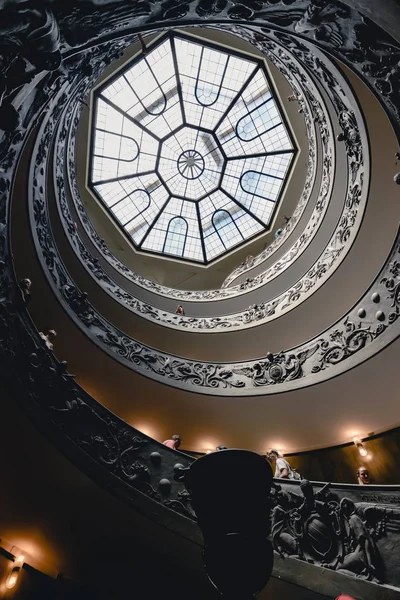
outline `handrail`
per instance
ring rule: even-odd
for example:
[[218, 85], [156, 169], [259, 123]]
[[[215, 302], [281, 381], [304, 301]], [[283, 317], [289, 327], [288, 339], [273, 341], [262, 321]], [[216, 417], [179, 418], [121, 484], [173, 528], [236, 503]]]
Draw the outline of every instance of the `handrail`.
[[[190, 535], [195, 531], [188, 498], [180, 495], [181, 483], [170, 481], [162, 490], [171, 489], [172, 496], [166, 501], [151, 482], [157, 458], [153, 452], [143, 458], [143, 449], [155, 448], [171, 475], [182, 468], [174, 465], [177, 455], [140, 433], [135, 440], [135, 431], [93, 400], [76, 384], [63, 363], [59, 363], [44, 346], [18, 299], [10, 249], [10, 231], [9, 208], [11, 184], [28, 130], [39, 117], [42, 101], [53, 100], [66, 76], [49, 74], [27, 85], [12, 106], [19, 109], [21, 123], [16, 131], [1, 135], [0, 219], [0, 371], [3, 378], [35, 423], [84, 470], [99, 481], [106, 481], [110, 489], [132, 504], [137, 501], [143, 509], [155, 502], [161, 509], [154, 517], [161, 520], [163, 511], [177, 510], [175, 502], [183, 506], [186, 518], [176, 515], [178, 520], [190, 528]], [[363, 500], [360, 494], [370, 494], [371, 488], [360, 490], [345, 488], [346, 496], [328, 489], [316, 490], [306, 482], [299, 484], [289, 482], [276, 492], [276, 503], [272, 517], [274, 542], [277, 552], [291, 556], [296, 552], [303, 560], [295, 559], [304, 571], [311, 568], [310, 560], [337, 575], [346, 574], [356, 575], [355, 584], [364, 586], [363, 598], [372, 600], [376, 582], [384, 583], [387, 597], [393, 597], [393, 587], [400, 588], [398, 564], [400, 517], [398, 509], [391, 503]], [[362, 71], [360, 56], [364, 57], [364, 76], [372, 82], [389, 82], [399, 74], [398, 60], [383, 65], [382, 55], [393, 59], [400, 50], [380, 29], [373, 30], [373, 45], [370, 50], [356, 27], [365, 27], [370, 34], [372, 25], [362, 23], [361, 17], [352, 10], [345, 10], [342, 5], [332, 7], [317, 3], [294, 2], [279, 14], [275, 6], [263, 6], [264, 14], [244, 3], [227, 8], [227, 18], [263, 20], [264, 26], [278, 21], [279, 27], [293, 27], [306, 37], [316, 33], [320, 43], [347, 60], [355, 60], [358, 71]], [[323, 346], [325, 364], [336, 364], [369, 347], [377, 338], [379, 348], [398, 335], [400, 309], [399, 294], [398, 239], [389, 260], [352, 317], [344, 320], [342, 333], [336, 330]], [[61, 13], [60, 21], [69, 44], [90, 36], [95, 39], [129, 14], [133, 20], [150, 17], [154, 8], [143, 3], [133, 11], [131, 3], [116, 10], [111, 21], [107, 6], [99, 22], [98, 16], [84, 29], [80, 20], [88, 14], [75, 11], [76, 30], [71, 32], [68, 9], [63, 14], [57, 1], [52, 6], [56, 14]], [[399, 130], [400, 119], [397, 87], [376, 86]], [[179, 7], [168, 5], [161, 17], [172, 20], [189, 15], [183, 3]], [[208, 15], [210, 19], [221, 19], [226, 16], [216, 11]], [[0, 24], [9, 34], [10, 23], [4, 18]], [[198, 23], [205, 23], [191, 11], [190, 18]], [[178, 455], [183, 464], [191, 464], [189, 457]], [[353, 580], [348, 578], [345, 585], [354, 589]], [[355, 54], [354, 39], [360, 46]], [[116, 48], [108, 48], [111, 57]], [[75, 65], [78, 69], [83, 66], [79, 61]], [[370, 324], [365, 319], [368, 311]]]

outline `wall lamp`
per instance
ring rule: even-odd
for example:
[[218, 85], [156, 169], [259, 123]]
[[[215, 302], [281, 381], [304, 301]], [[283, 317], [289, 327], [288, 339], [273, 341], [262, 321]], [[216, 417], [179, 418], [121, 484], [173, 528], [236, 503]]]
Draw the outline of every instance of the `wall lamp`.
[[354, 443], [358, 450], [360, 455], [363, 456], [367, 456], [368, 452], [361, 440], [358, 438], [356, 436], [353, 440]]
[[5, 584], [7, 589], [10, 589], [14, 588], [17, 583], [20, 573], [20, 572], [25, 560], [25, 556], [21, 554], [17, 556], [15, 560], [14, 565], [7, 579], [6, 584]]
[[7, 589], [11, 589], [16, 585], [19, 575], [21, 569], [22, 568], [18, 566], [14, 566], [10, 574], [7, 579], [6, 583], [6, 587]]

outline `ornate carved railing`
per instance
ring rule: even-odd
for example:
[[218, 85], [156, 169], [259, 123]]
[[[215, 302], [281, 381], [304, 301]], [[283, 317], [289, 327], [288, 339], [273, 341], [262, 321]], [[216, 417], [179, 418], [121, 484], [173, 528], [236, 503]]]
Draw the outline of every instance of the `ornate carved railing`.
[[[398, 245], [396, 245], [379, 277], [359, 302], [344, 317], [325, 332], [298, 347], [267, 356], [263, 359], [231, 364], [198, 362], [161, 352], [140, 343], [127, 336], [102, 317], [90, 304], [85, 294], [79, 291], [63, 265], [52, 237], [42, 190], [46, 189], [46, 168], [50, 150], [49, 142], [56, 127], [61, 107], [53, 114], [49, 114], [43, 123], [34, 151], [37, 160], [32, 166], [31, 180], [35, 184], [29, 187], [32, 233], [41, 251], [39, 257], [50, 283], [75, 321], [95, 343], [101, 346], [110, 355], [137, 372], [162, 382], [184, 389], [221, 395], [256, 395], [276, 392], [277, 387], [286, 390], [306, 386], [331, 377], [364, 360], [382, 348], [383, 344], [390, 343], [398, 334], [398, 306], [396, 298], [396, 288], [399, 275], [396, 269]], [[351, 198], [348, 204], [349, 210], [357, 212], [359, 184], [350, 178]], [[67, 96], [61, 91], [58, 95], [58, 104], [67, 105]], [[347, 230], [347, 220], [341, 223], [344, 238]], [[293, 302], [300, 290], [294, 288], [292, 296]], [[359, 154], [351, 154], [350, 159], [354, 162]], [[319, 270], [314, 275], [318, 280]]]
[[[152, 3], [111, 2], [96, 8], [89, 2], [66, 4], [56, 0], [46, 8], [10, 2], [0, 12], [3, 59], [0, 69], [7, 88], [1, 98], [0, 124], [3, 129], [0, 140], [0, 374], [39, 428], [83, 470], [122, 498], [171, 527], [196, 536], [189, 500], [183, 489], [176, 461], [187, 467], [192, 459], [168, 450], [131, 428], [92, 399], [76, 384], [63, 363], [58, 363], [44, 345], [24, 308], [13, 270], [9, 236], [10, 232], [9, 208], [13, 176], [28, 132], [40, 117], [43, 106], [50, 106], [57, 94], [62, 108], [62, 97], [77, 74], [91, 68], [96, 55], [108, 61], [120, 48], [114, 38], [151, 25], [250, 20], [259, 27], [273, 27], [294, 32], [317, 43], [352, 65], [379, 95], [396, 129], [400, 131], [399, 73], [400, 49], [396, 42], [383, 31], [344, 4], [302, 0], [256, 3], [245, 0], [241, 3], [178, 2]], [[190, 364], [143, 347], [125, 346], [125, 340], [112, 339], [113, 332], [97, 317], [85, 298], [74, 286], [62, 288], [71, 310], [88, 334], [103, 336], [116, 351], [128, 352], [130, 360], [138, 360], [168, 383], [182, 382], [191, 389], [220, 391], [232, 385], [243, 394], [247, 382], [250, 389], [266, 391], [284, 383], [293, 387], [304, 381], [315, 382], [328, 374], [336, 374], [344, 363], [349, 366], [381, 349], [399, 334], [400, 240], [398, 236], [387, 262], [371, 287], [348, 315], [318, 339], [290, 352], [272, 356], [255, 364], [237, 365], [229, 371], [225, 365]], [[398, 489], [333, 486], [316, 496], [322, 485], [303, 485], [300, 494], [296, 483], [288, 483], [284, 489], [288, 496], [277, 495], [273, 518], [273, 538], [278, 551], [292, 556], [295, 548], [301, 559], [293, 559], [305, 569], [312, 568], [305, 558], [340, 576], [344, 571], [364, 579], [363, 598], [378, 597], [375, 581], [398, 588]], [[92, 48], [111, 39], [112, 45], [80, 55], [77, 48], [81, 45]], [[385, 587], [385, 599], [399, 593]], [[338, 559], [330, 558], [331, 548], [338, 548]], [[61, 70], [57, 70], [62, 55], [65, 59]], [[63, 277], [62, 265], [55, 263]], [[39, 179], [35, 185], [41, 195]], [[45, 153], [46, 137], [41, 147]]]
[[[354, 104], [348, 89], [343, 90], [340, 83], [331, 74], [329, 91], [339, 113], [343, 128], [347, 131], [347, 145], [352, 176], [349, 182], [349, 193], [345, 203], [345, 208], [336, 230], [322, 256], [302, 280], [278, 298], [252, 306], [244, 311], [222, 317], [184, 317], [171, 314], [139, 301], [125, 290], [114, 284], [109, 275], [105, 275], [98, 261], [87, 253], [74, 227], [65, 200], [65, 193], [61, 170], [62, 160], [58, 158], [59, 171], [56, 177], [60, 204], [66, 224], [66, 229], [77, 252], [89, 271], [106, 290], [114, 295], [118, 300], [143, 316], [169, 326], [175, 326], [189, 330], [212, 332], [231, 330], [257, 325], [280, 316], [282, 312], [294, 307], [310, 293], [320, 286], [345, 257], [357, 232], [362, 214], [362, 205], [361, 196], [367, 188], [367, 182], [364, 176], [369, 164], [365, 140], [361, 150], [361, 138], [358, 134], [352, 111], [348, 112], [348, 108]], [[245, 285], [232, 288], [232, 292], [242, 287], [247, 291], [267, 283], [279, 274], [299, 257], [299, 253], [305, 250], [313, 238], [325, 213], [332, 183], [331, 173], [333, 166], [329, 153], [324, 159], [324, 178], [321, 188], [321, 192], [314, 215], [304, 233], [291, 249], [270, 269]], [[326, 77], [327, 67], [316, 57], [306, 55], [305, 47], [296, 50], [308, 64], [314, 66], [313, 71], [319, 73], [321, 80]], [[83, 217], [86, 229], [100, 252], [105, 245]], [[73, 178], [72, 187], [79, 215], [86, 215], [82, 204], [79, 200], [79, 192]], [[295, 70], [299, 68], [289, 62], [289, 56], [279, 47], [278, 54]], [[323, 136], [325, 148], [329, 148], [329, 130]], [[73, 145], [69, 155], [70, 172], [73, 169]], [[127, 277], [131, 278], [133, 274], [120, 264], [119, 271], [124, 270]], [[262, 46], [271, 46], [276, 53], [275, 42], [264, 42]], [[309, 82], [304, 73], [300, 71], [304, 84]], [[320, 105], [314, 101], [314, 112], [320, 110]], [[168, 293], [170, 289], [159, 287], [158, 291]], [[192, 300], [198, 292], [188, 292]], [[342, 101], [342, 97], [347, 98], [347, 109]], [[345, 120], [350, 120], [351, 124], [344, 125]], [[150, 288], [154, 289], [155, 284], [151, 283]], [[64, 141], [65, 133], [60, 140]], [[366, 156], [364, 165], [362, 158]], [[318, 70], [315, 65], [321, 65]], [[213, 299], [220, 297], [214, 295]], [[223, 290], [222, 295], [227, 293]]]
[[[272, 538], [275, 552], [282, 558], [296, 558], [296, 563], [276, 560], [275, 570], [280, 574], [292, 572], [291, 581], [297, 582], [301, 579], [298, 561], [324, 568], [325, 590], [331, 588], [331, 596], [344, 590], [364, 599], [385, 598], [397, 598], [400, 591], [378, 590], [376, 585], [367, 585], [366, 581], [375, 584], [386, 584], [400, 589], [400, 574], [398, 569], [400, 533], [400, 486], [366, 486], [301, 482], [285, 482], [274, 496], [274, 507], [271, 514]], [[317, 590], [319, 574], [307, 566], [302, 578], [309, 576], [315, 578], [314, 583]], [[344, 582], [338, 579], [337, 574], [351, 576], [357, 580]]]

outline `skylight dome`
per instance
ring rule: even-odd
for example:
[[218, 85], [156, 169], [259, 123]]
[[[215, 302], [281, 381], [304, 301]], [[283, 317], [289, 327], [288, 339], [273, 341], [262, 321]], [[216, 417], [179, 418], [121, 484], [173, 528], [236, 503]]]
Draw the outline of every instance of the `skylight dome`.
[[296, 152], [295, 145], [278, 107], [263, 61], [186, 35], [169, 33], [124, 67], [110, 80], [94, 92], [89, 185], [136, 247], [142, 251], [166, 255], [178, 259], [207, 264], [252, 238], [268, 230]]

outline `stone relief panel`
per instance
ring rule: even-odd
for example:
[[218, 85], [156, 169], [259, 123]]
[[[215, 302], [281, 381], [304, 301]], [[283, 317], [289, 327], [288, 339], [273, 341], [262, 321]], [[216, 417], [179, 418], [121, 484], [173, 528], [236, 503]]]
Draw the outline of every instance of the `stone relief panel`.
[[[271, 517], [271, 533], [275, 552], [284, 557], [289, 556], [349, 576], [380, 584], [400, 586], [400, 579], [394, 566], [398, 558], [393, 556], [393, 545], [400, 537], [400, 509], [395, 504], [387, 502], [385, 496], [380, 503], [370, 500], [363, 500], [363, 495], [357, 490], [349, 494], [338, 486], [333, 489], [329, 483], [317, 490], [309, 481], [303, 480], [295, 490], [285, 485], [276, 485], [273, 495]], [[396, 492], [393, 496], [398, 503], [400, 498]]]
[[[387, 338], [394, 335], [397, 335], [397, 331], [393, 327], [389, 333], [389, 327], [382, 322], [385, 320], [386, 316], [385, 310], [378, 310], [375, 315], [376, 319], [380, 321], [379, 328], [374, 329], [371, 325], [362, 321], [357, 322], [351, 321], [349, 326], [349, 321], [346, 319], [346, 325], [347, 331], [350, 330], [350, 337], [351, 344], [348, 344], [349, 347], [341, 355], [335, 347], [333, 355], [329, 355], [329, 362], [341, 362], [343, 358], [355, 353], [360, 349], [365, 349], [374, 338], [381, 335], [384, 331], [388, 334]], [[390, 312], [390, 319], [389, 324], [391, 325], [397, 323], [397, 310], [396, 303], [394, 300], [392, 312]], [[340, 335], [339, 328], [335, 332], [334, 339], [347, 339], [344, 331]], [[229, 379], [229, 373], [226, 377], [226, 368], [224, 368], [222, 380], [226, 380]], [[86, 321], [88, 322], [92, 321], [89, 309], [86, 316]], [[83, 300], [79, 291], [78, 296], [79, 303], [75, 306], [79, 307]], [[166, 371], [170, 370], [166, 359], [164, 363]], [[360, 315], [364, 314], [365, 308], [359, 307]], [[212, 368], [204, 368], [203, 372], [212, 371]], [[391, 278], [383, 275], [382, 280]], [[324, 347], [325, 351], [330, 342], [328, 342]], [[277, 374], [278, 370], [274, 369], [273, 373]], [[384, 309], [386, 309], [386, 297]], [[80, 311], [84, 316], [84, 310]], [[259, 367], [257, 367], [256, 371], [260, 371]], [[393, 285], [396, 286], [396, 279]], [[374, 292], [374, 293], [379, 295], [378, 292]], [[365, 301], [369, 301], [367, 297]], [[363, 317], [359, 316], [361, 320]], [[214, 381], [215, 377], [211, 379]], [[356, 341], [355, 344], [353, 337]], [[219, 385], [217, 381], [217, 386]]]
[[[38, 47], [37, 36], [28, 37], [39, 57], [32, 57], [32, 66], [40, 71], [44, 58], [49, 60], [45, 74], [37, 83], [43, 83], [44, 89], [30, 86], [33, 80], [23, 84], [27, 96], [14, 95], [18, 88], [6, 60], [7, 90], [5, 106], [10, 115], [16, 109], [18, 122], [11, 132], [2, 129], [0, 141], [0, 345], [2, 378], [14, 389], [18, 383], [21, 402], [40, 425], [53, 433], [53, 439], [80, 464], [84, 454], [91, 458], [91, 465], [84, 468], [93, 475], [93, 462], [100, 466], [102, 475], [96, 474], [97, 480], [117, 490], [129, 502], [139, 487], [151, 499], [193, 519], [189, 500], [181, 488], [175, 488], [172, 497], [163, 501], [162, 496], [168, 487], [159, 481], [154, 465], [161, 459], [175, 459], [175, 455], [126, 425], [87, 396], [75, 383], [65, 363], [58, 363], [44, 346], [20, 302], [16, 302], [17, 292], [9, 246], [9, 202], [13, 173], [29, 128], [38, 118], [40, 109], [58, 93], [60, 100], [67, 91], [64, 87], [65, 75], [53, 77], [51, 69], [58, 61], [58, 29], [54, 25], [51, 11], [40, 11], [24, 23], [23, 36], [43, 27], [50, 32], [50, 58]], [[313, 561], [346, 574], [398, 587], [398, 503], [398, 491], [388, 494], [386, 490], [362, 490], [361, 494], [314, 488], [312, 492], [305, 481], [299, 491], [284, 486], [283, 492], [291, 495], [288, 501], [277, 498], [273, 520], [273, 537], [279, 552]], [[387, 263], [372, 286], [346, 319], [321, 337], [324, 359], [328, 365], [336, 364], [369, 348], [374, 339], [381, 338], [382, 344], [398, 335], [400, 255], [400, 238], [398, 238]], [[333, 27], [337, 15], [327, 10], [327, 3], [312, 2], [317, 17], [311, 12], [301, 25], [306, 33], [311, 30], [317, 39], [329, 40], [335, 48], [343, 42], [343, 30]], [[65, 290], [75, 310], [88, 323], [93, 323], [87, 297], [72, 287]], [[399, 69], [392, 64], [388, 71], [385, 65], [376, 77], [394, 102], [399, 89], [393, 89]], [[211, 15], [225, 9], [225, 3], [217, 5], [201, 2], [196, 5], [198, 14]], [[376, 49], [396, 51], [393, 46], [382, 48], [383, 33], [377, 29], [370, 64], [376, 59]], [[1, 26], [10, 37], [18, 34], [6, 11]], [[185, 4], [173, 3], [163, 14], [185, 16]], [[133, 12], [141, 18], [151, 13], [151, 7], [143, 2]], [[176, 464], [164, 472], [171, 476], [171, 488], [182, 467]], [[302, 368], [313, 356], [321, 362], [320, 347], [302, 358]], [[26, 74], [27, 61], [24, 48], [16, 50]], [[83, 31], [69, 33], [71, 43], [88, 35]], [[109, 21], [110, 30], [121, 25], [117, 18]], [[240, 6], [229, 14], [234, 18], [245, 9]], [[259, 7], [247, 8], [250, 19]], [[332, 548], [338, 549], [338, 559], [332, 557]], [[118, 17], [127, 13], [118, 5]], [[278, 364], [274, 354], [267, 360]], [[20, 4], [11, 2], [6, 10], [12, 8]], [[61, 114], [56, 110], [51, 116], [55, 119]], [[287, 359], [287, 368], [296, 374]], [[74, 446], [81, 451], [78, 460]], [[53, 3], [56, 11], [61, 9], [58, 3]], [[39, 149], [46, 155], [46, 146]], [[62, 269], [54, 260], [55, 269]], [[186, 467], [192, 461], [186, 457]], [[51, 247], [48, 256], [51, 265]]]

